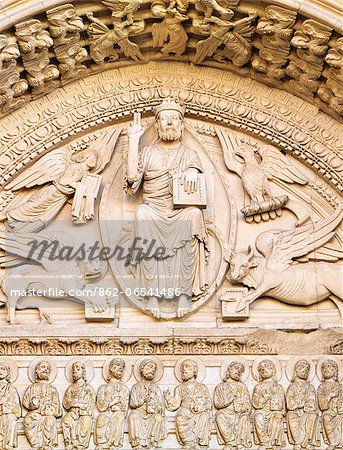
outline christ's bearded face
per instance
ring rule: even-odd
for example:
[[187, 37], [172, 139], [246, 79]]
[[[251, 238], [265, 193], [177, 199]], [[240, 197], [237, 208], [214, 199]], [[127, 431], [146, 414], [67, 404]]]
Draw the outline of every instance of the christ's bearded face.
[[166, 110], [160, 112], [158, 116], [156, 124], [158, 133], [160, 139], [164, 141], [173, 141], [181, 139], [183, 128], [183, 121], [181, 115], [178, 111], [172, 110]]

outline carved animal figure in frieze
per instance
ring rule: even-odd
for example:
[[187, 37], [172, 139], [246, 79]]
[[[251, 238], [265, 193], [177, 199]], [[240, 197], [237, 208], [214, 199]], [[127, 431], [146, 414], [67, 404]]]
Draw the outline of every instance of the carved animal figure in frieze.
[[198, 42], [196, 46], [196, 52], [193, 62], [196, 64], [200, 64], [207, 58], [213, 57], [214, 60], [221, 63], [226, 63], [230, 62], [236, 67], [241, 67], [249, 61], [251, 55], [252, 47], [251, 38], [254, 31], [253, 23], [256, 17], [256, 13], [252, 13], [247, 16], [236, 21], [232, 21], [214, 16], [193, 19], [193, 26], [196, 32], [208, 36], [207, 38]]
[[[340, 207], [329, 218], [289, 229], [267, 231], [258, 235], [255, 244], [257, 253], [250, 245], [246, 251], [236, 251], [229, 260], [230, 264], [228, 276], [229, 280], [234, 283], [240, 283], [252, 288], [247, 295], [243, 297], [237, 307], [238, 312], [262, 296], [270, 297], [292, 305], [307, 306], [315, 304], [330, 298], [337, 306], [343, 316], [343, 304], [342, 265], [324, 262], [329, 260], [333, 261], [343, 257], [343, 253], [334, 254], [330, 247], [319, 250], [317, 255], [316, 250], [328, 243], [335, 235], [335, 230], [342, 220], [343, 211]], [[305, 260], [314, 262], [299, 263], [300, 258]]]
[[141, 19], [134, 19], [134, 15], [141, 5], [141, 1], [109, 0], [101, 2], [106, 6], [112, 10], [111, 17], [113, 27], [111, 29], [99, 19], [95, 17], [92, 12], [86, 13], [87, 19], [91, 22], [87, 29], [87, 31], [90, 41], [90, 55], [96, 64], [102, 64], [106, 62], [111, 62], [119, 59], [119, 52], [123, 52], [125, 56], [131, 58], [136, 61], [143, 61], [144, 58], [137, 44], [131, 41], [129, 37], [143, 32], [145, 28], [145, 21]]
[[[0, 306], [5, 305], [7, 309], [7, 321], [11, 324], [16, 324], [15, 309], [38, 309], [40, 314], [40, 320], [52, 323], [51, 318], [44, 309], [47, 304], [46, 298], [55, 301], [68, 299], [81, 304], [89, 305], [93, 308], [100, 309], [104, 299], [91, 295], [82, 295], [82, 291], [88, 283], [103, 276], [107, 270], [107, 263], [101, 262], [98, 258], [79, 260], [73, 257], [66, 260], [58, 257], [62, 249], [73, 244], [66, 233], [54, 231], [51, 235], [46, 232], [37, 239], [38, 245], [33, 243], [38, 234], [24, 234], [0, 231], [0, 248], [6, 251], [6, 255], [1, 258], [0, 267], [10, 267], [4, 270], [0, 279], [0, 286], [5, 298], [0, 299]], [[13, 255], [15, 263], [20, 265], [11, 268], [11, 255]], [[43, 293], [42, 298], [37, 292]]]
[[274, 219], [282, 214], [282, 209], [289, 201], [288, 195], [274, 196], [270, 184], [270, 180], [280, 180], [285, 183], [292, 184], [306, 185], [309, 181], [303, 174], [291, 161], [288, 157], [272, 146], [263, 146], [254, 147], [231, 136], [229, 131], [217, 127], [216, 132], [223, 149], [225, 163], [228, 169], [236, 174], [241, 178], [244, 190], [249, 200], [246, 202], [245, 207], [241, 210], [245, 217], [247, 222]]

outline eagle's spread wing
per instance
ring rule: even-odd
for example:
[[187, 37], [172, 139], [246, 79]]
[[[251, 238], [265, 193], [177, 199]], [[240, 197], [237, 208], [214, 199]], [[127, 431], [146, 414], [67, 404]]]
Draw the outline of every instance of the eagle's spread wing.
[[288, 183], [297, 183], [303, 185], [308, 184], [308, 179], [303, 174], [291, 161], [288, 156], [284, 155], [278, 150], [271, 146], [265, 146], [267, 147], [260, 148], [258, 152], [262, 159], [262, 167], [269, 180], [278, 179]]
[[223, 149], [224, 159], [226, 165], [229, 170], [236, 173], [241, 177], [244, 166], [237, 161], [234, 156], [236, 149], [238, 145], [233, 137], [229, 135], [229, 131], [216, 127], [215, 129], [220, 142]]

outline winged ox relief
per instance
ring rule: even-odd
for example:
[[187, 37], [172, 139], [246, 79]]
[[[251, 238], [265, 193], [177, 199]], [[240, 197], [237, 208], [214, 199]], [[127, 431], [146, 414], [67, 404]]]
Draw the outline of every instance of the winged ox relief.
[[343, 259], [343, 252], [333, 250], [329, 244], [343, 218], [343, 204], [330, 217], [313, 223], [308, 223], [288, 229], [277, 229], [263, 232], [258, 235], [254, 245], [242, 250], [236, 250], [229, 259], [230, 266], [228, 276], [231, 282], [245, 285], [252, 289], [240, 301], [237, 306], [237, 311], [241, 311], [247, 306], [262, 296], [267, 296], [291, 305], [308, 306], [330, 299], [334, 302], [343, 318], [343, 307], [342, 264], [332, 264], [339, 259]]

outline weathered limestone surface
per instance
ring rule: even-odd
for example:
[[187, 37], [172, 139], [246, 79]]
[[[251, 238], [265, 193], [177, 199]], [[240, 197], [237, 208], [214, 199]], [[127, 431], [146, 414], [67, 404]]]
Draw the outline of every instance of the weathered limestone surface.
[[[339, 5], [335, 1], [273, 2], [229, 1], [75, 1], [5, 2], [0, 9], [0, 449], [70, 450], [169, 449], [339, 450], [343, 448], [343, 309], [342, 276], [343, 243], [342, 79], [343, 43]], [[49, 250], [32, 249], [33, 238], [55, 248], [55, 259]], [[118, 245], [124, 257], [105, 258]], [[91, 259], [89, 247], [97, 242], [98, 248]]]

